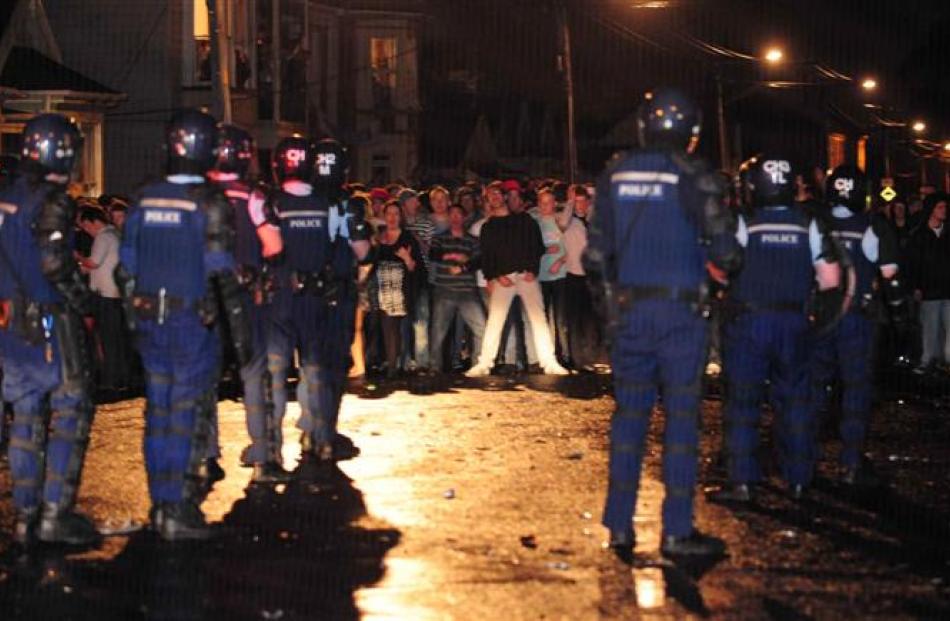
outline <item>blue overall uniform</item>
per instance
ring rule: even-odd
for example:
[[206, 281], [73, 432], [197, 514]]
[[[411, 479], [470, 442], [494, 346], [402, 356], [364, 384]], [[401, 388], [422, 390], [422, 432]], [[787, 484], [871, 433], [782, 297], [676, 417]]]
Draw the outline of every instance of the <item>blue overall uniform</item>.
[[[335, 438], [340, 409], [349, 371], [352, 365], [351, 347], [355, 334], [355, 320], [357, 301], [356, 278], [356, 258], [350, 246], [345, 202], [328, 206], [328, 216], [330, 277], [333, 281], [333, 293], [328, 300], [323, 348], [319, 374], [318, 403], [299, 419], [297, 428], [312, 435], [314, 445], [323, 442], [331, 442]], [[319, 414], [320, 419], [312, 419], [313, 414]]]
[[264, 463], [270, 461], [280, 461], [280, 445], [275, 443], [277, 436], [274, 432], [266, 394], [267, 387], [267, 340], [268, 306], [261, 242], [257, 234], [257, 228], [264, 224], [263, 214], [252, 215], [250, 201], [252, 190], [241, 181], [228, 181], [221, 185], [233, 209], [235, 234], [234, 254], [239, 280], [245, 289], [245, 304], [249, 310], [253, 357], [240, 371], [243, 387], [243, 395], [247, 428], [252, 444], [246, 457], [249, 463]]
[[301, 410], [300, 428], [312, 434], [314, 441], [330, 441], [332, 437], [326, 420], [321, 411], [322, 380], [325, 375], [328, 305], [322, 291], [307, 285], [295, 291], [293, 282], [312, 281], [323, 279], [330, 256], [329, 213], [326, 199], [312, 193], [300, 197], [282, 190], [271, 198], [271, 208], [278, 221], [284, 248], [284, 258], [275, 269], [275, 290], [267, 336], [268, 368], [271, 375], [275, 426], [279, 431], [285, 413], [288, 399], [286, 386], [287, 372], [293, 361], [294, 350], [298, 353], [301, 366], [297, 394]]
[[841, 465], [850, 470], [859, 466], [870, 417], [872, 401], [872, 376], [875, 335], [875, 322], [868, 312], [873, 290], [873, 284], [880, 266], [896, 265], [896, 258], [881, 256], [882, 245], [866, 214], [854, 214], [843, 206], [835, 206], [829, 220], [831, 233], [846, 248], [853, 262], [857, 280], [854, 298], [851, 307], [834, 329], [814, 341], [811, 352], [811, 400], [816, 424], [829, 402], [828, 384], [837, 377], [841, 380], [841, 410], [840, 433], [843, 444], [840, 459]]
[[196, 192], [203, 178], [184, 177], [145, 185], [128, 215], [120, 255], [120, 262], [135, 280], [135, 299], [148, 305], [150, 310], [138, 313], [136, 318], [137, 344], [145, 369], [146, 391], [145, 457], [150, 494], [154, 503], [179, 503], [190, 498], [189, 487], [205, 454], [205, 444], [202, 434], [202, 402], [215, 388], [220, 361], [220, 342], [216, 331], [199, 312], [208, 292], [210, 274], [234, 269], [232, 253], [222, 249], [210, 250], [207, 246], [208, 216]]
[[694, 160], [689, 171], [669, 153], [657, 150], [643, 150], [624, 155], [608, 168], [598, 184], [596, 214], [592, 224], [590, 261], [601, 266], [605, 279], [633, 299], [621, 311], [611, 353], [617, 408], [612, 418], [608, 494], [602, 523], [612, 531], [629, 529], [635, 509], [646, 435], [659, 390], [662, 394], [666, 415], [663, 468], [666, 491], [662, 514], [665, 536], [688, 537], [693, 529], [693, 494], [697, 471], [698, 420], [701, 390], [701, 378], [707, 355], [707, 322], [698, 310], [706, 280], [705, 261], [735, 248], [734, 229], [704, 247], [701, 243], [702, 200], [696, 190], [701, 167]]
[[783, 452], [782, 466], [785, 479], [791, 485], [807, 485], [810, 481], [814, 457], [809, 404], [808, 327], [806, 307], [815, 279], [814, 264], [821, 254], [821, 237], [816, 223], [796, 207], [777, 206], [760, 208], [747, 223], [740, 218], [736, 239], [745, 248], [744, 267], [732, 281], [728, 306], [732, 318], [723, 328], [723, 357], [727, 391], [724, 410], [725, 438], [730, 481], [736, 485], [754, 483], [762, 476], [757, 461], [758, 429], [766, 381], [771, 379], [771, 397], [780, 417], [778, 426]]
[[[31, 336], [17, 327], [18, 322], [7, 323], [0, 331], [0, 356], [3, 360], [3, 397], [12, 405], [14, 416], [9, 432], [9, 460], [13, 484], [13, 503], [20, 512], [33, 512], [42, 502], [68, 507], [74, 504], [94, 411], [87, 383], [80, 381], [66, 381], [54, 317], [55, 309], [65, 307], [65, 299], [44, 276], [41, 267], [44, 256], [34, 234], [34, 226], [49, 194], [65, 190], [46, 183], [35, 185], [20, 177], [11, 186], [0, 192], [0, 244], [4, 256], [0, 263], [0, 298], [9, 311], [11, 302], [16, 308], [14, 314], [22, 315], [28, 305], [33, 305], [42, 316], [40, 332]], [[71, 231], [66, 231], [68, 246], [72, 248]]]

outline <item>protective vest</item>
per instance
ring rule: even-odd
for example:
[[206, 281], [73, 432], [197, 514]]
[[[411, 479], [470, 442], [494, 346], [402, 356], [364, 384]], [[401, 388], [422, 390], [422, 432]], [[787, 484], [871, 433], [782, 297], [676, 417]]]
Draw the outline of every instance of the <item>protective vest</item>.
[[[19, 294], [24, 300], [46, 304], [63, 302], [63, 298], [43, 275], [41, 268], [41, 251], [34, 238], [33, 225], [50, 193], [56, 191], [51, 184], [43, 183], [34, 186], [21, 176], [9, 187], [0, 193], [0, 242], [6, 259], [0, 259], [0, 299], [12, 300]], [[72, 234], [68, 242], [72, 248]]]
[[307, 196], [297, 196], [281, 191], [274, 197], [272, 206], [274, 213], [278, 219], [284, 246], [285, 258], [284, 266], [287, 270], [310, 273], [323, 272], [330, 257], [330, 241], [328, 229], [328, 207], [325, 199], [314, 194]]
[[689, 194], [682, 191], [684, 184], [693, 183], [692, 179], [684, 175], [668, 154], [655, 151], [638, 151], [628, 155], [610, 174], [610, 217], [617, 258], [617, 282], [623, 287], [666, 287], [698, 290], [705, 279], [705, 253], [700, 243], [698, 220], [687, 214], [697, 214], [701, 206], [687, 203]]
[[814, 271], [809, 239], [810, 220], [799, 208], [759, 208], [747, 223], [748, 240], [744, 255], [744, 267], [734, 279], [731, 294], [734, 300], [755, 307], [767, 308], [771, 306], [799, 306], [803, 309], [812, 289], [814, 278]]
[[164, 181], [147, 185], [134, 205], [127, 219], [121, 254], [122, 263], [136, 278], [136, 293], [156, 296], [164, 289], [165, 294], [194, 302], [206, 294], [207, 273], [205, 262], [207, 219], [203, 206], [194, 194], [195, 184], [177, 184]]

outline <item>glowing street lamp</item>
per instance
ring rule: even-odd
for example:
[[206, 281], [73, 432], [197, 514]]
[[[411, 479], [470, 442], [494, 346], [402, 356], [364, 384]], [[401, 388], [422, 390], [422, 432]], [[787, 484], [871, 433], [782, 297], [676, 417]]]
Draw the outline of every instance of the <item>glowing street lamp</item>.
[[926, 128], [926, 124], [922, 121], [918, 120], [913, 123], [912, 127], [913, 131], [919, 133], [923, 132]]
[[772, 47], [767, 50], [764, 56], [765, 61], [771, 64], [776, 64], [782, 61], [784, 57], [784, 53], [781, 49], [776, 47]]
[[876, 81], [872, 78], [867, 78], [862, 81], [861, 86], [865, 91], [872, 91], [876, 89], [878, 85]]

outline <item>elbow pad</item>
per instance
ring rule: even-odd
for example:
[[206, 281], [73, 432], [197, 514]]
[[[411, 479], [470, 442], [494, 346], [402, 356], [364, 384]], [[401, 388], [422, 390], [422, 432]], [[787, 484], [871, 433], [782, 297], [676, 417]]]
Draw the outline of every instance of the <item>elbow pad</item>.
[[44, 276], [65, 299], [68, 305], [81, 314], [91, 313], [92, 294], [80, 276], [69, 242], [69, 236], [76, 208], [71, 198], [64, 192], [56, 190], [48, 195], [33, 226], [33, 234], [41, 253], [41, 270]]
[[231, 208], [224, 194], [218, 191], [210, 191], [204, 198], [204, 208], [207, 219], [206, 238], [206, 250], [210, 252], [222, 252], [229, 253], [233, 251], [234, 241], [234, 231]]

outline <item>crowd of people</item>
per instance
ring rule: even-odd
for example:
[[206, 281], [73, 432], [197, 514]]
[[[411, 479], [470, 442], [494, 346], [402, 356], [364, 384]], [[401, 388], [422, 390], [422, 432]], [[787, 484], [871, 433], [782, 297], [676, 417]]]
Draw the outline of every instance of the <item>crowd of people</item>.
[[717, 494], [718, 500], [748, 502], [761, 475], [756, 457], [759, 409], [767, 395], [777, 411], [784, 477], [795, 499], [807, 492], [816, 460], [814, 425], [834, 378], [842, 380], [842, 465], [849, 484], [862, 479], [861, 452], [870, 416], [873, 360], [879, 331], [882, 357], [925, 373], [946, 372], [950, 354], [950, 244], [945, 231], [947, 196], [928, 185], [912, 200], [867, 210], [867, 179], [854, 166], [839, 166], [811, 184], [782, 155], [762, 155], [746, 163], [734, 196], [716, 175], [689, 157], [700, 127], [689, 99], [669, 90], [646, 100], [640, 111], [643, 148], [615, 159], [596, 186], [551, 179], [513, 178], [416, 189], [405, 183], [370, 188], [347, 180], [346, 149], [334, 139], [285, 138], [273, 152], [271, 188], [252, 184], [253, 138], [198, 111], [182, 111], [168, 125], [166, 177], [144, 185], [133, 200], [109, 195], [70, 203], [64, 195], [82, 136], [73, 124], [59, 115], [39, 115], [24, 131], [23, 167], [3, 189], [0, 241], [4, 395], [13, 405], [10, 450], [19, 541], [90, 543], [98, 537], [92, 524], [73, 507], [93, 410], [91, 358], [100, 388], [123, 390], [145, 384], [146, 454], [153, 528], [166, 540], [205, 539], [211, 535], [199, 506], [210, 484], [224, 476], [217, 462], [217, 387], [229, 352], [242, 381], [250, 444], [241, 457], [257, 484], [284, 483], [293, 477], [281, 462], [288, 375], [296, 371], [303, 460], [332, 461], [356, 449], [336, 428], [347, 377], [464, 372], [469, 378], [518, 371], [559, 376], [594, 370], [610, 356], [618, 407], [612, 423], [610, 482], [604, 518], [613, 548], [629, 550], [643, 444], [658, 393], [667, 412], [663, 551], [672, 554], [715, 554], [722, 546], [692, 529], [700, 382], [712, 335], [725, 380], [725, 448], [729, 485]]

